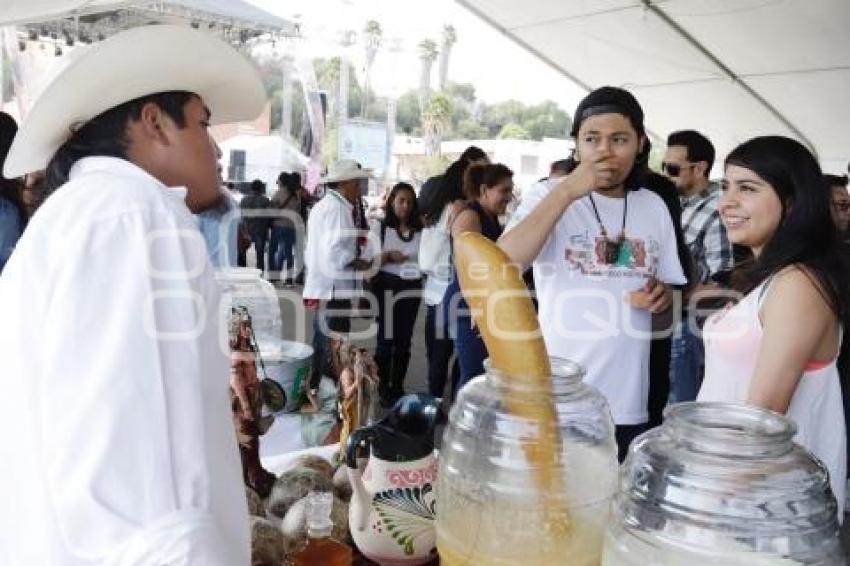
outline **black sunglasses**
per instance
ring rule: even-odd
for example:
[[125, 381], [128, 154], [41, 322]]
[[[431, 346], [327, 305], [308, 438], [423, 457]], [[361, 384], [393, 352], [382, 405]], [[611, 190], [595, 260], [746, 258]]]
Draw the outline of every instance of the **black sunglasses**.
[[[662, 162], [661, 167], [663, 173], [667, 174], [672, 177], [678, 177], [680, 174], [683, 166], [677, 164]], [[688, 164], [687, 167], [692, 167], [692, 164]]]

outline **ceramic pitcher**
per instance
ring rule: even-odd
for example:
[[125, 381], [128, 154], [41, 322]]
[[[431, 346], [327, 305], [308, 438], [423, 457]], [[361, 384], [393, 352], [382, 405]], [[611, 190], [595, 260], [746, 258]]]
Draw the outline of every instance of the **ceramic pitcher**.
[[[350, 436], [346, 449], [346, 462], [353, 490], [349, 514], [350, 532], [357, 547], [366, 557], [382, 566], [395, 566], [424, 564], [436, 557], [435, 510], [435, 489], [438, 464], [434, 447], [434, 428], [445, 419], [440, 409], [440, 401], [427, 395], [411, 394], [401, 398], [386, 417], [374, 425], [358, 429]], [[358, 458], [358, 450], [368, 450], [368, 459]]]

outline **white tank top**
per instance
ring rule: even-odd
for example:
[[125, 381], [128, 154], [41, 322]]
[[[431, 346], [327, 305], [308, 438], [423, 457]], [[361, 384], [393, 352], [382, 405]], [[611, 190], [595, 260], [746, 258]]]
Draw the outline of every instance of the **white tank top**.
[[[697, 401], [744, 403], [748, 400], [751, 379], [755, 370], [763, 334], [759, 313], [764, 299], [770, 290], [769, 279], [754, 289], [738, 304], [712, 315], [707, 321], [704, 328], [705, 360], [705, 377]], [[836, 360], [825, 363], [811, 362], [804, 371], [785, 414], [796, 423], [798, 430], [794, 440], [819, 458], [829, 470], [831, 487], [839, 506], [839, 522], [842, 518], [845, 501], [847, 462], [846, 449], [846, 432], [841, 388]]]

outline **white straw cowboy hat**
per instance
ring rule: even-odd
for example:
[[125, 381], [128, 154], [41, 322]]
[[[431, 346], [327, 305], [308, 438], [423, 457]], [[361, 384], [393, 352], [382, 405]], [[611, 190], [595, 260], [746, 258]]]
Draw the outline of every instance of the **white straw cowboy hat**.
[[353, 160], [340, 160], [332, 165], [329, 170], [328, 174], [320, 179], [319, 183], [332, 183], [356, 179], [368, 179], [372, 178], [372, 169], [362, 169], [360, 164]]
[[167, 91], [187, 91], [201, 96], [212, 114], [211, 122], [216, 124], [255, 119], [261, 112], [266, 102], [266, 94], [258, 74], [251, 62], [229, 45], [209, 33], [175, 25], [148, 25], [124, 31], [87, 48], [77, 48], [72, 53], [67, 64], [45, 88], [23, 121], [7, 157], [3, 173], [10, 179], [45, 167], [56, 151], [68, 138], [74, 129], [109, 109], [139, 97]]

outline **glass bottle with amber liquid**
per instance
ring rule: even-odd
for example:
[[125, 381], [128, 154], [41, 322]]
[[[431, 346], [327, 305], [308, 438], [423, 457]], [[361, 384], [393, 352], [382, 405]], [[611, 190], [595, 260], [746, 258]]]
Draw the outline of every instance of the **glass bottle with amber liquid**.
[[351, 566], [353, 552], [349, 546], [331, 537], [333, 525], [331, 518], [333, 503], [333, 494], [326, 492], [310, 492], [307, 497], [307, 541], [304, 547], [297, 552], [294, 557], [294, 566]]

